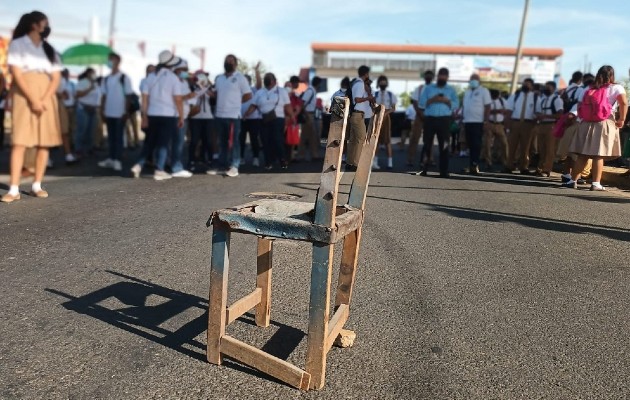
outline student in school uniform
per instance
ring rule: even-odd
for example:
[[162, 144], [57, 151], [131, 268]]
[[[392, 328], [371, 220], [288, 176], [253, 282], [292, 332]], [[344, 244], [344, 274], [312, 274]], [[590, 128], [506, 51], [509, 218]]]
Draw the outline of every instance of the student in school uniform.
[[563, 115], [564, 109], [564, 103], [562, 99], [556, 92], [556, 83], [553, 81], [547, 81], [542, 95], [538, 100], [536, 106], [536, 117], [538, 124], [535, 130], [537, 139], [539, 155], [538, 165], [535, 174], [537, 176], [544, 176], [549, 177], [553, 166], [553, 162], [556, 153], [557, 141], [552, 132], [555, 122]]
[[13, 77], [12, 96], [12, 143], [9, 192], [2, 196], [1, 202], [11, 203], [21, 198], [19, 187], [26, 148], [36, 148], [35, 175], [30, 194], [38, 198], [48, 198], [48, 192], [41, 188], [49, 156], [49, 148], [61, 145], [61, 132], [56, 91], [60, 82], [61, 63], [53, 48], [46, 40], [51, 31], [48, 19], [45, 14], [37, 11], [23, 15], [14, 31], [8, 51], [8, 64]]
[[501, 97], [498, 90], [490, 90], [491, 101], [488, 122], [485, 127], [484, 132], [482, 159], [489, 168], [493, 164], [492, 151], [494, 145], [499, 145], [497, 151], [500, 155], [500, 160], [504, 169], [507, 165], [508, 144], [505, 131], [504, 122], [505, 105], [506, 101]]
[[519, 169], [521, 174], [529, 175], [529, 151], [532, 140], [532, 136], [535, 125], [535, 95], [533, 91], [534, 81], [527, 77], [523, 82], [521, 89], [510, 96], [507, 102], [507, 110], [506, 115], [507, 127], [510, 131], [508, 142], [508, 158], [507, 165], [504, 172], [508, 173], [512, 173], [518, 149], [519, 155]]
[[124, 138], [123, 139], [125, 125], [129, 107], [128, 100], [128, 96], [133, 94], [132, 84], [128, 76], [120, 70], [121, 56], [115, 53], [110, 53], [108, 60], [108, 66], [111, 70], [111, 74], [103, 79], [103, 83], [102, 90], [103, 94], [102, 107], [102, 114], [107, 127], [108, 145], [109, 154], [108, 158], [98, 163], [98, 166], [104, 168], [110, 168], [117, 172], [122, 171], [122, 157]]
[[75, 147], [78, 154], [84, 156], [88, 154], [92, 151], [93, 145], [94, 131], [96, 127], [98, 110], [101, 100], [101, 94], [100, 87], [96, 82], [96, 75], [95, 70], [87, 67], [86, 71], [79, 75], [79, 80], [76, 87], [76, 97], [77, 101], [76, 112], [77, 125], [74, 135]]
[[[183, 125], [176, 130], [171, 138], [171, 176], [175, 178], [190, 178], [193, 174], [184, 168], [183, 161], [184, 144], [186, 135], [188, 128], [188, 123], [191, 107], [190, 100], [195, 98], [196, 94], [192, 92], [188, 81], [189, 75], [187, 60], [180, 59], [180, 63], [174, 67], [174, 73], [179, 78], [181, 89], [183, 104], [183, 108], [184, 120]], [[201, 90], [204, 94], [208, 89], [208, 87]]]
[[490, 105], [492, 101], [489, 90], [481, 85], [479, 74], [472, 74], [469, 82], [469, 86], [464, 94], [462, 103], [463, 107], [462, 113], [466, 140], [470, 150], [469, 173], [475, 175], [479, 174], [479, 169], [480, 157], [482, 149], [483, 129], [489, 119]]
[[[252, 162], [252, 166], [256, 167], [260, 167], [260, 140], [262, 125], [262, 117], [259, 111], [257, 109], [247, 117], [243, 117], [242, 125], [239, 137], [241, 149], [241, 165], [243, 165], [245, 161], [245, 155], [247, 136], [249, 135], [251, 149], [253, 158]], [[255, 67], [256, 81], [256, 85], [252, 87], [252, 79], [250, 75], [245, 75], [246, 78], [254, 96], [255, 97], [256, 92], [262, 88], [262, 78], [260, 74], [260, 68], [258, 63]], [[253, 98], [242, 104], [241, 112], [244, 116], [253, 102]]]
[[[382, 122], [381, 131], [379, 137], [379, 144], [386, 146], [387, 158], [387, 169], [393, 169], [393, 152], [391, 144], [391, 121], [390, 114], [395, 112], [396, 106], [398, 99], [391, 91], [387, 90], [388, 84], [388, 78], [384, 75], [380, 75], [377, 81], [377, 85], [379, 88], [375, 94], [376, 103], [383, 105], [386, 111]], [[373, 160], [372, 170], [377, 170], [381, 169], [378, 163], [378, 151]]]
[[61, 79], [60, 84], [57, 90], [62, 137], [63, 147], [65, 155], [65, 160], [67, 164], [74, 164], [77, 160], [72, 151], [72, 135], [76, 129], [75, 98], [76, 91], [74, 83], [69, 80], [69, 71], [65, 68], [61, 73]]
[[352, 81], [350, 90], [351, 94], [350, 102], [354, 106], [348, 122], [349, 126], [348, 136], [346, 172], [352, 172], [356, 171], [363, 145], [367, 136], [367, 126], [373, 114], [371, 103], [375, 102], [374, 96], [365, 88], [369, 79], [370, 68], [363, 65], [358, 68], [358, 77]]
[[[197, 162], [212, 162], [212, 147], [210, 142], [212, 125], [214, 117], [211, 108], [210, 101], [211, 95], [207, 90], [210, 86], [209, 76], [203, 71], [198, 71], [195, 75], [196, 79], [195, 90], [195, 98], [190, 100], [195, 114], [189, 117], [190, 132], [189, 155], [189, 171], [195, 172], [197, 168]], [[199, 158], [196, 157], [198, 147], [201, 142], [201, 150], [199, 153]]]
[[[423, 133], [423, 117], [419, 107], [419, 100], [424, 88], [432, 84], [434, 77], [434, 72], [428, 69], [424, 74], [425, 83], [417, 87], [411, 94], [411, 102], [415, 112], [415, 119], [412, 125], [411, 134], [409, 140], [409, 145], [407, 155], [407, 166], [413, 166], [417, 151], [418, 146]], [[432, 162], [432, 153], [428, 154], [429, 162]], [[420, 160], [421, 164], [424, 163], [424, 160]]]
[[303, 102], [302, 111], [305, 119], [301, 126], [301, 130], [300, 143], [298, 153], [298, 159], [303, 160], [307, 158], [306, 154], [310, 152], [310, 156], [312, 160], [317, 160], [319, 157], [319, 153], [320, 141], [316, 134], [315, 123], [315, 116], [317, 97], [317, 89], [321, 83], [321, 78], [315, 76], [311, 81], [311, 85], [299, 96]]

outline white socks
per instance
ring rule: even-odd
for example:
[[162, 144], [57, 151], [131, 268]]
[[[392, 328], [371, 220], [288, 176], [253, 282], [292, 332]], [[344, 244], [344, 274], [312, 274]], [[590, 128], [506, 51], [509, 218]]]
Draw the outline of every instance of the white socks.
[[393, 168], [393, 159], [392, 157], [388, 157], [388, 168]]
[[32, 187], [32, 192], [36, 193], [42, 190], [41, 183], [42, 182], [33, 182]]
[[9, 195], [16, 196], [19, 194], [19, 186], [17, 185], [11, 185], [8, 193]]
[[598, 187], [602, 187], [601, 183], [599, 182], [592, 182], [592, 186]]

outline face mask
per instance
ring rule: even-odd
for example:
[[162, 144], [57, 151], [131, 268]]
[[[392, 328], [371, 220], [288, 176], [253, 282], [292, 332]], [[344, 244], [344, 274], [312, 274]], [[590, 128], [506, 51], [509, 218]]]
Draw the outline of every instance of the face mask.
[[179, 77], [184, 80], [188, 79], [189, 75], [189, 72], [185, 71], [181, 71], [179, 74]]
[[224, 64], [224, 71], [225, 69], [226, 73], [230, 73], [234, 71], [235, 70], [235, 66], [230, 63], [226, 62]]
[[270, 78], [264, 78], [263, 81], [263, 83], [266, 88], [270, 88], [272, 85], [272, 79]]
[[439, 78], [437, 81], [437, 85], [440, 87], [442, 87], [446, 85], [447, 81], [447, 79]]
[[51, 29], [50, 26], [46, 26], [42, 32], [40, 32], [40, 36], [43, 40], [47, 38], [50, 34], [51, 33]]
[[380, 89], [384, 91], [386, 90], [387, 86], [386, 84], [382, 84], [378, 86], [380, 87]]
[[469, 85], [471, 89], [475, 89], [479, 87], [480, 85], [480, 84], [479, 80], [471, 80], [469, 83]]
[[108, 65], [106, 66], [110, 69], [113, 69], [113, 62], [110, 60], [108, 60], [106, 65]]
[[527, 86], [523, 86], [521, 90], [526, 93], [530, 91], [530, 88]]
[[546, 90], [543, 90], [543, 94], [546, 96], [550, 96], [552, 93], [552, 91], [548, 89], [544, 89]]

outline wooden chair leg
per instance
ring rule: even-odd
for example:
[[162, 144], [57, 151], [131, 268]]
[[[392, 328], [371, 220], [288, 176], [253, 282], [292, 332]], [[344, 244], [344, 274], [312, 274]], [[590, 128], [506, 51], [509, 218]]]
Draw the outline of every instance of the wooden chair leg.
[[347, 235], [344, 239], [343, 250], [336, 294], [335, 304], [336, 308], [342, 304], [350, 305], [358, 261], [358, 255], [361, 239], [361, 227], [355, 231]]
[[227, 294], [229, 259], [230, 233], [227, 226], [215, 220], [213, 227], [212, 244], [211, 267], [209, 301], [209, 309], [207, 339], [207, 358], [209, 362], [219, 365], [222, 361], [220, 346], [221, 338], [225, 335], [226, 319]]
[[325, 381], [326, 357], [328, 349], [326, 345], [328, 330], [329, 317], [330, 289], [334, 246], [315, 243], [313, 246], [313, 255], [311, 277], [311, 284], [309, 314], [308, 341], [307, 351], [306, 370], [311, 376], [310, 388], [321, 389]]
[[257, 326], [266, 327], [270, 326], [271, 292], [272, 265], [273, 243], [274, 241], [262, 238], [258, 238], [257, 265], [257, 288], [261, 288], [261, 302], [256, 306], [255, 321]]

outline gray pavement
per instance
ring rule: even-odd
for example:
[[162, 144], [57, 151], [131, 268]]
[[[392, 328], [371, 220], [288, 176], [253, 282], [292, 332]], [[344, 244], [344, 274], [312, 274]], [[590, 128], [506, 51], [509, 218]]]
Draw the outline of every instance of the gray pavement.
[[[287, 173], [246, 173], [235, 179], [204, 176], [161, 182], [114, 177], [90, 167], [76, 177], [77, 168], [53, 170], [47, 187], [52, 196], [45, 201], [28, 197], [13, 205], [0, 204], [0, 399], [21, 399], [197, 399], [622, 399], [630, 397], [630, 272], [630, 194], [619, 190], [602, 193], [558, 189], [555, 180], [491, 174], [477, 178], [455, 175], [449, 180], [411, 176], [401, 167], [394, 171], [373, 174], [355, 295], [348, 327], [358, 332], [355, 347], [330, 351], [325, 389], [304, 394], [231, 361], [220, 367], [205, 362], [205, 311], [209, 280], [210, 231], [204, 226], [212, 210], [249, 201], [244, 195], [257, 191], [295, 193], [312, 202], [318, 180], [317, 165], [301, 165]], [[305, 356], [309, 278], [308, 245], [279, 241], [275, 255], [271, 328], [255, 328], [248, 316], [229, 328], [230, 334], [303, 366]], [[255, 276], [255, 250], [253, 237], [234, 237], [230, 280], [231, 300], [253, 288]], [[342, 192], [347, 193], [351, 176], [343, 176]]]

